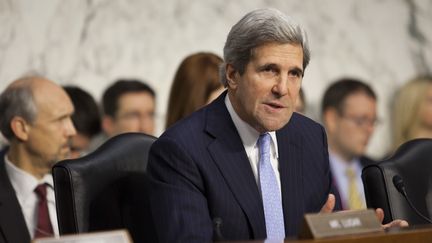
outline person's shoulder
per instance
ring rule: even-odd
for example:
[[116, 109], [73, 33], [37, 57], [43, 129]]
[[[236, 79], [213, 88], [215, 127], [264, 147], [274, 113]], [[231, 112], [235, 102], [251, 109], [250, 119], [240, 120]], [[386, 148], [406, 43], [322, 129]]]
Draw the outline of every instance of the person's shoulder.
[[326, 146], [327, 140], [325, 130], [323, 126], [319, 123], [303, 115], [294, 112], [288, 124], [282, 129], [278, 132], [279, 136], [285, 136], [290, 137], [292, 141], [301, 141], [308, 144], [312, 147], [313, 146]]
[[185, 133], [195, 133], [202, 130], [203, 129], [203, 125], [205, 122], [205, 109], [201, 109], [199, 110], [194, 112], [189, 116], [182, 119], [175, 123], [170, 127], [165, 130], [165, 131], [160, 137], [168, 136], [171, 137], [184, 136]]
[[195, 146], [198, 146], [202, 141], [206, 135], [205, 130], [206, 115], [207, 109], [203, 108], [193, 113], [189, 116], [175, 123], [164, 131], [158, 138], [152, 146], [153, 147], [174, 147], [179, 146], [185, 149]]
[[313, 129], [313, 128], [322, 130], [322, 125], [319, 123], [308, 117], [303, 115], [296, 112], [294, 112], [288, 124], [288, 126], [290, 126], [297, 129], [302, 129], [306, 128]]
[[204, 133], [207, 125], [210, 121], [214, 126], [214, 124], [227, 119], [228, 115], [228, 111], [226, 110], [223, 97], [216, 98], [216, 100], [194, 112], [190, 115], [175, 123], [164, 132], [161, 137], [167, 136], [172, 137], [184, 136], [186, 132], [186, 134], [195, 135]]

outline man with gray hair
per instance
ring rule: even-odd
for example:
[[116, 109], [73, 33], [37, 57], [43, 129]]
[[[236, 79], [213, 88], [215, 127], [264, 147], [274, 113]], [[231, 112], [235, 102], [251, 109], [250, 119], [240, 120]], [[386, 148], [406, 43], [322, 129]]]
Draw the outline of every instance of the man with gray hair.
[[0, 94], [0, 129], [2, 133], [9, 141], [9, 146], [0, 153], [0, 243], [30, 242], [30, 239], [54, 235], [58, 235], [58, 230], [51, 170], [53, 165], [60, 160], [67, 158], [70, 152], [69, 141], [76, 132], [71, 120], [71, 116], [74, 110], [71, 100], [62, 88], [48, 79], [41, 77], [26, 77], [13, 82]]
[[158, 239], [162, 242], [208, 242], [212, 240], [283, 239], [297, 234], [304, 214], [314, 212], [331, 212], [339, 202], [332, 193], [333, 189], [328, 159], [327, 140], [323, 127], [310, 119], [294, 112], [304, 72], [310, 58], [306, 35], [302, 28], [282, 13], [273, 9], [259, 9], [246, 14], [230, 31], [224, 49], [224, 62], [221, 72], [222, 81], [227, 90], [214, 101], [168, 129], [152, 146], [149, 157], [148, 173], [152, 182], [150, 200], [154, 223]]
[[332, 192], [325, 132], [321, 125], [303, 116], [293, 112], [306, 66], [309, 62], [310, 54], [306, 35], [302, 28], [291, 19], [279, 11], [271, 9], [260, 9], [248, 13], [230, 30], [224, 49], [224, 63], [221, 69], [221, 79], [227, 90], [212, 103], [166, 131], [155, 143], [150, 152], [148, 172], [153, 182], [152, 209], [158, 236], [162, 242], [178, 241], [183, 242], [207, 242], [221, 234], [225, 239], [236, 240], [274, 238], [280, 239], [297, 234], [304, 213], [318, 212], [323, 208], [332, 211], [336, 197], [328, 195]]

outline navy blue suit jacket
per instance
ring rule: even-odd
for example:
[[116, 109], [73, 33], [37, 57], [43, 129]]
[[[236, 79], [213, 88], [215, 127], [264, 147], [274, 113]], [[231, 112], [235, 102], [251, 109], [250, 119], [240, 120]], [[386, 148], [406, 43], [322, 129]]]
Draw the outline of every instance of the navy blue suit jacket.
[[30, 242], [30, 237], [24, 217], [13, 187], [6, 172], [5, 165], [4, 157], [6, 150], [0, 151], [0, 243], [7, 243]]
[[[148, 173], [152, 181], [151, 192], [151, 207], [156, 231], [161, 242], [208, 242], [212, 240], [214, 228], [214, 220], [218, 218], [222, 221], [221, 232], [225, 240], [266, 239], [266, 231], [262, 201], [250, 164], [240, 137], [224, 103], [226, 92], [209, 105], [171, 127], [153, 144], [149, 156]], [[329, 166], [326, 133], [321, 125], [301, 115], [294, 113], [289, 123], [283, 128], [276, 132], [279, 152], [279, 166], [286, 236], [295, 236], [298, 232], [305, 213], [318, 212], [326, 201], [332, 186]]]

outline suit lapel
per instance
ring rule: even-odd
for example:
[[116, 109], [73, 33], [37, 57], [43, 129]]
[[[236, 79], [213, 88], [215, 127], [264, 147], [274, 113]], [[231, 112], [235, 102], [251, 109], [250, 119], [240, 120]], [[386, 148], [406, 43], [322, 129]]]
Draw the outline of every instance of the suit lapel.
[[282, 197], [286, 235], [291, 235], [296, 232], [290, 232], [298, 227], [296, 220], [290, 220], [304, 217], [303, 216], [304, 208], [303, 185], [303, 170], [302, 143], [303, 145], [302, 137], [298, 135], [293, 126], [296, 121], [294, 115], [288, 125], [284, 128], [276, 132], [277, 136], [279, 153], [279, 166], [281, 185]]
[[248, 159], [240, 137], [224, 103], [225, 95], [221, 95], [209, 109], [207, 113], [206, 122], [206, 131], [210, 134], [215, 137], [214, 141], [209, 145], [208, 150], [218, 167], [221, 173], [237, 201], [240, 206], [243, 210], [247, 217], [253, 230], [254, 238], [265, 238], [265, 223], [261, 197]]
[[0, 235], [4, 236], [7, 242], [30, 242], [30, 236], [28, 232], [27, 226], [17, 198], [5, 169], [4, 158], [4, 154], [3, 151], [0, 155], [0, 216]]

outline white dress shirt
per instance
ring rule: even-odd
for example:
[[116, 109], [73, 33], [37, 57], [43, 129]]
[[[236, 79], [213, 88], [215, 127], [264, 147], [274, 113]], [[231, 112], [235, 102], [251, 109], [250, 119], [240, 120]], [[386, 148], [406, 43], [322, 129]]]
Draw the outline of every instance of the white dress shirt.
[[14, 189], [22, 210], [31, 238], [33, 239], [35, 231], [37, 224], [37, 208], [38, 198], [34, 190], [37, 185], [44, 183], [48, 183], [47, 190], [47, 195], [48, 209], [51, 222], [53, 229], [55, 235], [59, 235], [55, 202], [55, 197], [53, 187], [53, 178], [51, 174], [47, 174], [39, 182], [37, 178], [17, 167], [12, 163], [9, 160], [5, 154], [5, 168]]
[[[247, 155], [258, 187], [260, 189], [259, 177], [258, 173], [259, 153], [259, 148], [257, 142], [260, 135], [256, 130], [247, 123], [240, 118], [235, 111], [227, 95], [226, 94], [225, 100], [225, 104], [231, 117], [238, 132], [240, 136]], [[276, 134], [274, 131], [269, 133], [271, 137], [271, 164], [276, 177], [279, 188], [279, 192], [281, 192], [280, 175], [278, 167], [279, 167], [278, 154], [278, 147], [277, 143]]]
[[330, 151], [329, 152], [329, 158], [332, 175], [336, 185], [342, 201], [343, 208], [347, 210], [349, 203], [348, 195], [349, 185], [348, 178], [346, 174], [347, 168], [351, 167], [355, 173], [355, 178], [358, 191], [360, 194], [363, 204], [366, 205], [366, 203], [363, 185], [362, 178], [361, 180], [362, 167], [359, 159], [355, 158], [351, 161], [347, 162], [343, 160], [338, 156]]

